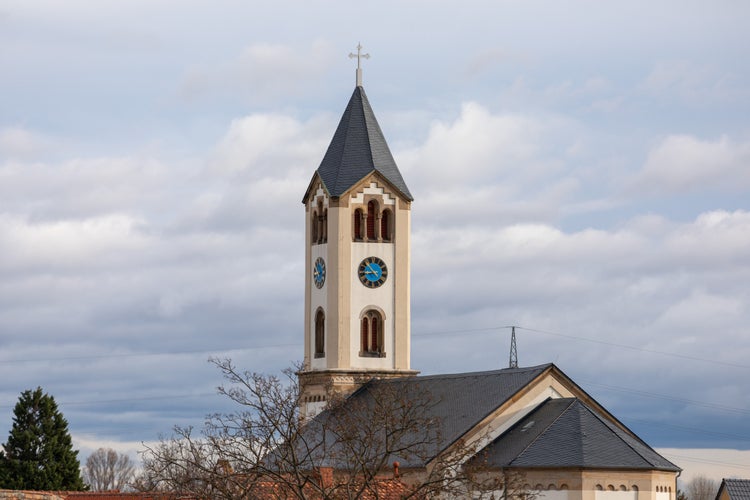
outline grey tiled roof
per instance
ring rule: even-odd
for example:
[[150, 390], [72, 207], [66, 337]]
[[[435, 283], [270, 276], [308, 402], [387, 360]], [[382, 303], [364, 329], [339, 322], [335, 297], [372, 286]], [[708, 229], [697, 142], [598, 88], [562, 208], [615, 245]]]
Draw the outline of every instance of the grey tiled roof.
[[385, 140], [363, 88], [359, 85], [354, 91], [323, 159], [317, 171], [331, 197], [339, 197], [370, 173], [377, 170], [386, 180], [405, 197], [411, 201], [413, 198], [401, 175]]
[[581, 401], [575, 398], [548, 399], [491, 443], [477, 456], [477, 460], [486, 460], [488, 465], [499, 467], [574, 467], [599, 468], [653, 469], [675, 471], [681, 470], [632, 434], [625, 431]]
[[[378, 393], [378, 385], [387, 385], [386, 392], [390, 394], [399, 394], [405, 400], [426, 399], [427, 414], [419, 417], [437, 423], [436, 439], [430, 441], [418, 456], [399, 456], [392, 459], [398, 459], [403, 467], [419, 467], [425, 465], [542, 373], [553, 365], [546, 364], [533, 367], [469, 373], [410, 377], [393, 379], [373, 380], [361, 387], [346, 400], [345, 406], [351, 408], [374, 408], [376, 404], [373, 399], [373, 394]], [[309, 426], [311, 430], [326, 426], [325, 421], [329, 418], [337, 418], [336, 414], [326, 411], [314, 418]], [[325, 462], [332, 467], [340, 466], [334, 460]]]
[[[750, 500], [750, 480], [746, 479], [724, 479], [722, 482], [722, 487], [725, 487], [730, 496], [731, 500]], [[718, 491], [721, 492], [721, 486]]]

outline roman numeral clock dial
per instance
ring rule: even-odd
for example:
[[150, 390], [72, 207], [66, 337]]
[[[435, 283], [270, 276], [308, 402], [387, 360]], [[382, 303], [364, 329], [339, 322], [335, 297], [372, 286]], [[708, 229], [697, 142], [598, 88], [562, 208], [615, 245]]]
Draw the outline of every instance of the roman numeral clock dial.
[[366, 257], [360, 264], [358, 270], [358, 275], [360, 280], [363, 285], [369, 288], [376, 288], [382, 285], [387, 280], [387, 268], [384, 261], [377, 257]]

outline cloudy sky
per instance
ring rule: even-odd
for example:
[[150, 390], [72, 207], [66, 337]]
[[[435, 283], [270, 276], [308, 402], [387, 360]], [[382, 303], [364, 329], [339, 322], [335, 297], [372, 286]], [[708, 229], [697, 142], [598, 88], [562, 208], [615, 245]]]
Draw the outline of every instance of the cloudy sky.
[[750, 4], [741, 0], [587, 1], [377, 2], [375, 7], [348, 2], [270, 2], [159, 0], [102, 1], [5, 0], [0, 7], [0, 440], [5, 441], [19, 392], [39, 385], [56, 398], [84, 455], [101, 444], [131, 451], [178, 425], [200, 425], [206, 413], [230, 408], [214, 393], [221, 377], [206, 359], [226, 355], [248, 370], [274, 373], [302, 358], [303, 192], [319, 163], [353, 89], [355, 62], [347, 57], [360, 41], [372, 58], [364, 62], [364, 86], [415, 202], [412, 207], [412, 367], [426, 374], [494, 369], [507, 366], [511, 324], [517, 326], [519, 364], [555, 363], [628, 426], [688, 471], [719, 467], [718, 476], [750, 476], [750, 452], [721, 454], [707, 449], [750, 450], [750, 57]]

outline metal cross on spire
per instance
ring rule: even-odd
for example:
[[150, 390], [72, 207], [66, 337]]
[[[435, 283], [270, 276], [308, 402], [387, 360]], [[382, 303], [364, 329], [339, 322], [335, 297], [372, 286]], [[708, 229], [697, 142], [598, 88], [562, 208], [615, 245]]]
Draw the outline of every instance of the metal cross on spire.
[[357, 88], [362, 86], [362, 77], [361, 60], [362, 58], [369, 59], [370, 57], [369, 53], [367, 54], [362, 54], [361, 51], [362, 47], [360, 43], [358, 43], [357, 48], [357, 54], [351, 53], [349, 54], [349, 58], [357, 58], [356, 83]]

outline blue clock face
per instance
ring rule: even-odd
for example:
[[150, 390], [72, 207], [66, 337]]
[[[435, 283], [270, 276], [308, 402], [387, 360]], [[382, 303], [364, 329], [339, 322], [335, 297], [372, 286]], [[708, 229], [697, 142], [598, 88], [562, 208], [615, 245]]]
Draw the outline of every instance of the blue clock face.
[[369, 288], [376, 288], [382, 285], [387, 280], [387, 268], [385, 263], [380, 259], [376, 257], [367, 257], [360, 263], [358, 271], [359, 279], [363, 285]]
[[326, 274], [326, 269], [324, 260], [320, 257], [316, 259], [316, 260], [313, 266], [313, 279], [315, 284], [318, 289], [322, 288], [325, 282]]

